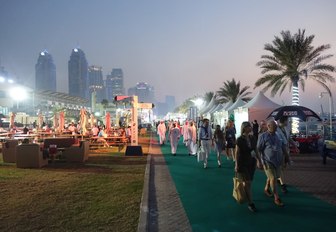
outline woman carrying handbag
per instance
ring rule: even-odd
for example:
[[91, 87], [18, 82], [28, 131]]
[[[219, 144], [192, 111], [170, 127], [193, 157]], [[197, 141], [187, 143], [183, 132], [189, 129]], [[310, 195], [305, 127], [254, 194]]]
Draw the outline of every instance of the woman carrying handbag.
[[252, 199], [252, 195], [251, 186], [253, 178], [257, 163], [259, 167], [260, 165], [259, 159], [257, 155], [256, 144], [257, 142], [253, 135], [251, 135], [252, 129], [252, 125], [248, 122], [243, 122], [241, 126], [241, 136], [237, 140], [235, 156], [236, 161], [235, 164], [235, 174], [237, 181], [241, 182], [244, 188], [245, 192], [246, 200], [248, 204], [248, 209], [253, 212], [257, 211]]

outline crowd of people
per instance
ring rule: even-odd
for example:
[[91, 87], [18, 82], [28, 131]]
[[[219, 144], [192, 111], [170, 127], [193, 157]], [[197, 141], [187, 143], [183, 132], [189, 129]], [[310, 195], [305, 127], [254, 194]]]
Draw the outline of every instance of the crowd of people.
[[[80, 124], [80, 123], [76, 124], [75, 122], [71, 122], [65, 125], [61, 133], [64, 134], [68, 134], [74, 137], [81, 136], [97, 138], [97, 142], [102, 144], [106, 147], [110, 147], [106, 139], [108, 137], [115, 136], [128, 138], [129, 142], [131, 135], [131, 131], [130, 127], [124, 128], [125, 127], [107, 129], [104, 125], [99, 126], [95, 124], [88, 130], [85, 130], [84, 134]], [[33, 123], [29, 126], [25, 126], [22, 128], [13, 127], [8, 130], [4, 129], [5, 128], [0, 127], [0, 133], [8, 133], [12, 136], [18, 133], [21, 134], [36, 134], [43, 133], [45, 137], [48, 134], [54, 135], [61, 134], [57, 130], [57, 128], [52, 128], [47, 124], [43, 122], [42, 124], [42, 128], [38, 129]], [[34, 141], [38, 140], [37, 135]]]
[[234, 161], [234, 171], [235, 175], [243, 184], [246, 195], [249, 210], [253, 212], [258, 211], [253, 201], [251, 188], [254, 175], [257, 168], [263, 170], [266, 177], [264, 191], [265, 195], [274, 199], [274, 204], [280, 207], [285, 206], [279, 196], [278, 183], [280, 184], [280, 188], [283, 193], [288, 192], [284, 173], [287, 165], [291, 164], [289, 145], [296, 145], [291, 138], [287, 129], [288, 125], [288, 117], [281, 117], [277, 122], [272, 118], [258, 122], [255, 119], [252, 123], [246, 121], [241, 124], [240, 132], [240, 136], [236, 138], [236, 128], [233, 120], [228, 120], [224, 128], [219, 125], [211, 126], [208, 119], [203, 119], [199, 125], [193, 121], [186, 121], [182, 127], [178, 121], [170, 121], [166, 122], [162, 121], [157, 125], [157, 133], [159, 137], [159, 141], [162, 146], [169, 142], [171, 147], [171, 154], [176, 157], [179, 139], [183, 136], [183, 143], [186, 146], [190, 156], [202, 156], [203, 165], [204, 169], [208, 169], [208, 159], [212, 148], [216, 153], [218, 168], [222, 166], [221, 156], [225, 155], [226, 159]]

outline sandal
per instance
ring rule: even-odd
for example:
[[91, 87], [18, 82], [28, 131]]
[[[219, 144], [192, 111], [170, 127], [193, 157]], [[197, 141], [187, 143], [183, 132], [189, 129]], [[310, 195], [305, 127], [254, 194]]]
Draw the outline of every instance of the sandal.
[[285, 206], [284, 205], [280, 198], [276, 199], [275, 198], [274, 202], [277, 206], [281, 207]]

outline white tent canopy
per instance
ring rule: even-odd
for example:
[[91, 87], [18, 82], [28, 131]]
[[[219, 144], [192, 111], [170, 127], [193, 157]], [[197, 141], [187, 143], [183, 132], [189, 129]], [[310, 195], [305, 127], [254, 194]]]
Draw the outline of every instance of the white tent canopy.
[[272, 110], [277, 108], [281, 106], [276, 103], [275, 103], [268, 98], [260, 91], [259, 91], [256, 96], [243, 106], [241, 107], [252, 109], [250, 110], [267, 109], [272, 109]]
[[236, 102], [232, 103], [232, 101], [226, 103], [222, 110], [218, 111], [214, 113], [214, 123], [219, 125], [223, 127], [226, 126], [226, 122], [227, 122], [231, 114], [233, 114], [235, 109], [243, 105], [245, 105], [245, 103], [239, 96], [238, 99], [237, 98]]
[[214, 95], [208, 105], [200, 111], [200, 115], [204, 116], [203, 117], [203, 118], [207, 118], [210, 119], [211, 115], [211, 114], [215, 108], [216, 108], [218, 104], [216, 98], [216, 96]]
[[235, 103], [230, 106], [230, 107], [225, 110], [228, 111], [229, 114], [232, 114], [236, 108], [237, 109], [239, 107], [240, 107], [246, 104], [246, 102], [245, 102], [240, 98], [242, 97], [238, 97], [238, 98]]
[[[244, 105], [234, 110], [235, 124], [236, 128], [237, 128], [240, 128], [241, 123], [244, 121], [248, 121], [253, 122], [251, 121], [257, 120], [258, 122], [262, 120], [265, 120], [266, 118], [272, 111], [280, 106], [272, 101], [268, 98], [261, 92], [259, 91], [256, 96], [247, 103]], [[238, 129], [237, 132], [237, 137], [240, 133], [240, 129]]]
[[221, 104], [217, 104], [219, 105], [216, 105], [213, 107], [212, 108], [209, 112], [211, 114], [215, 113], [217, 111], [221, 108]]
[[234, 103], [231, 101], [228, 102], [223, 104], [220, 104], [220, 108], [215, 111], [214, 114], [214, 121], [215, 125], [221, 125], [219, 126], [223, 127], [225, 126], [225, 122], [228, 118], [228, 112], [226, 110]]
[[216, 96], [214, 95], [210, 101], [205, 107], [201, 109], [199, 113], [201, 114], [199, 115], [202, 115], [207, 114], [212, 107], [216, 104]]

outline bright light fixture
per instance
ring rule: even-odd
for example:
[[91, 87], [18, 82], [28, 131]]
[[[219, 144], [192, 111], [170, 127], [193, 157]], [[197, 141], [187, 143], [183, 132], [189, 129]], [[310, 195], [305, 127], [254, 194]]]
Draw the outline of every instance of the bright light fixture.
[[10, 90], [10, 94], [11, 98], [17, 101], [21, 101], [26, 99], [28, 97], [28, 93], [27, 92], [24, 88], [20, 87], [15, 87], [11, 89]]
[[193, 101], [196, 106], [197, 107], [201, 107], [199, 106], [203, 105], [204, 101], [202, 98], [196, 98], [198, 99], [194, 100]]
[[4, 77], [0, 77], [0, 82], [5, 82], [5, 78]]

